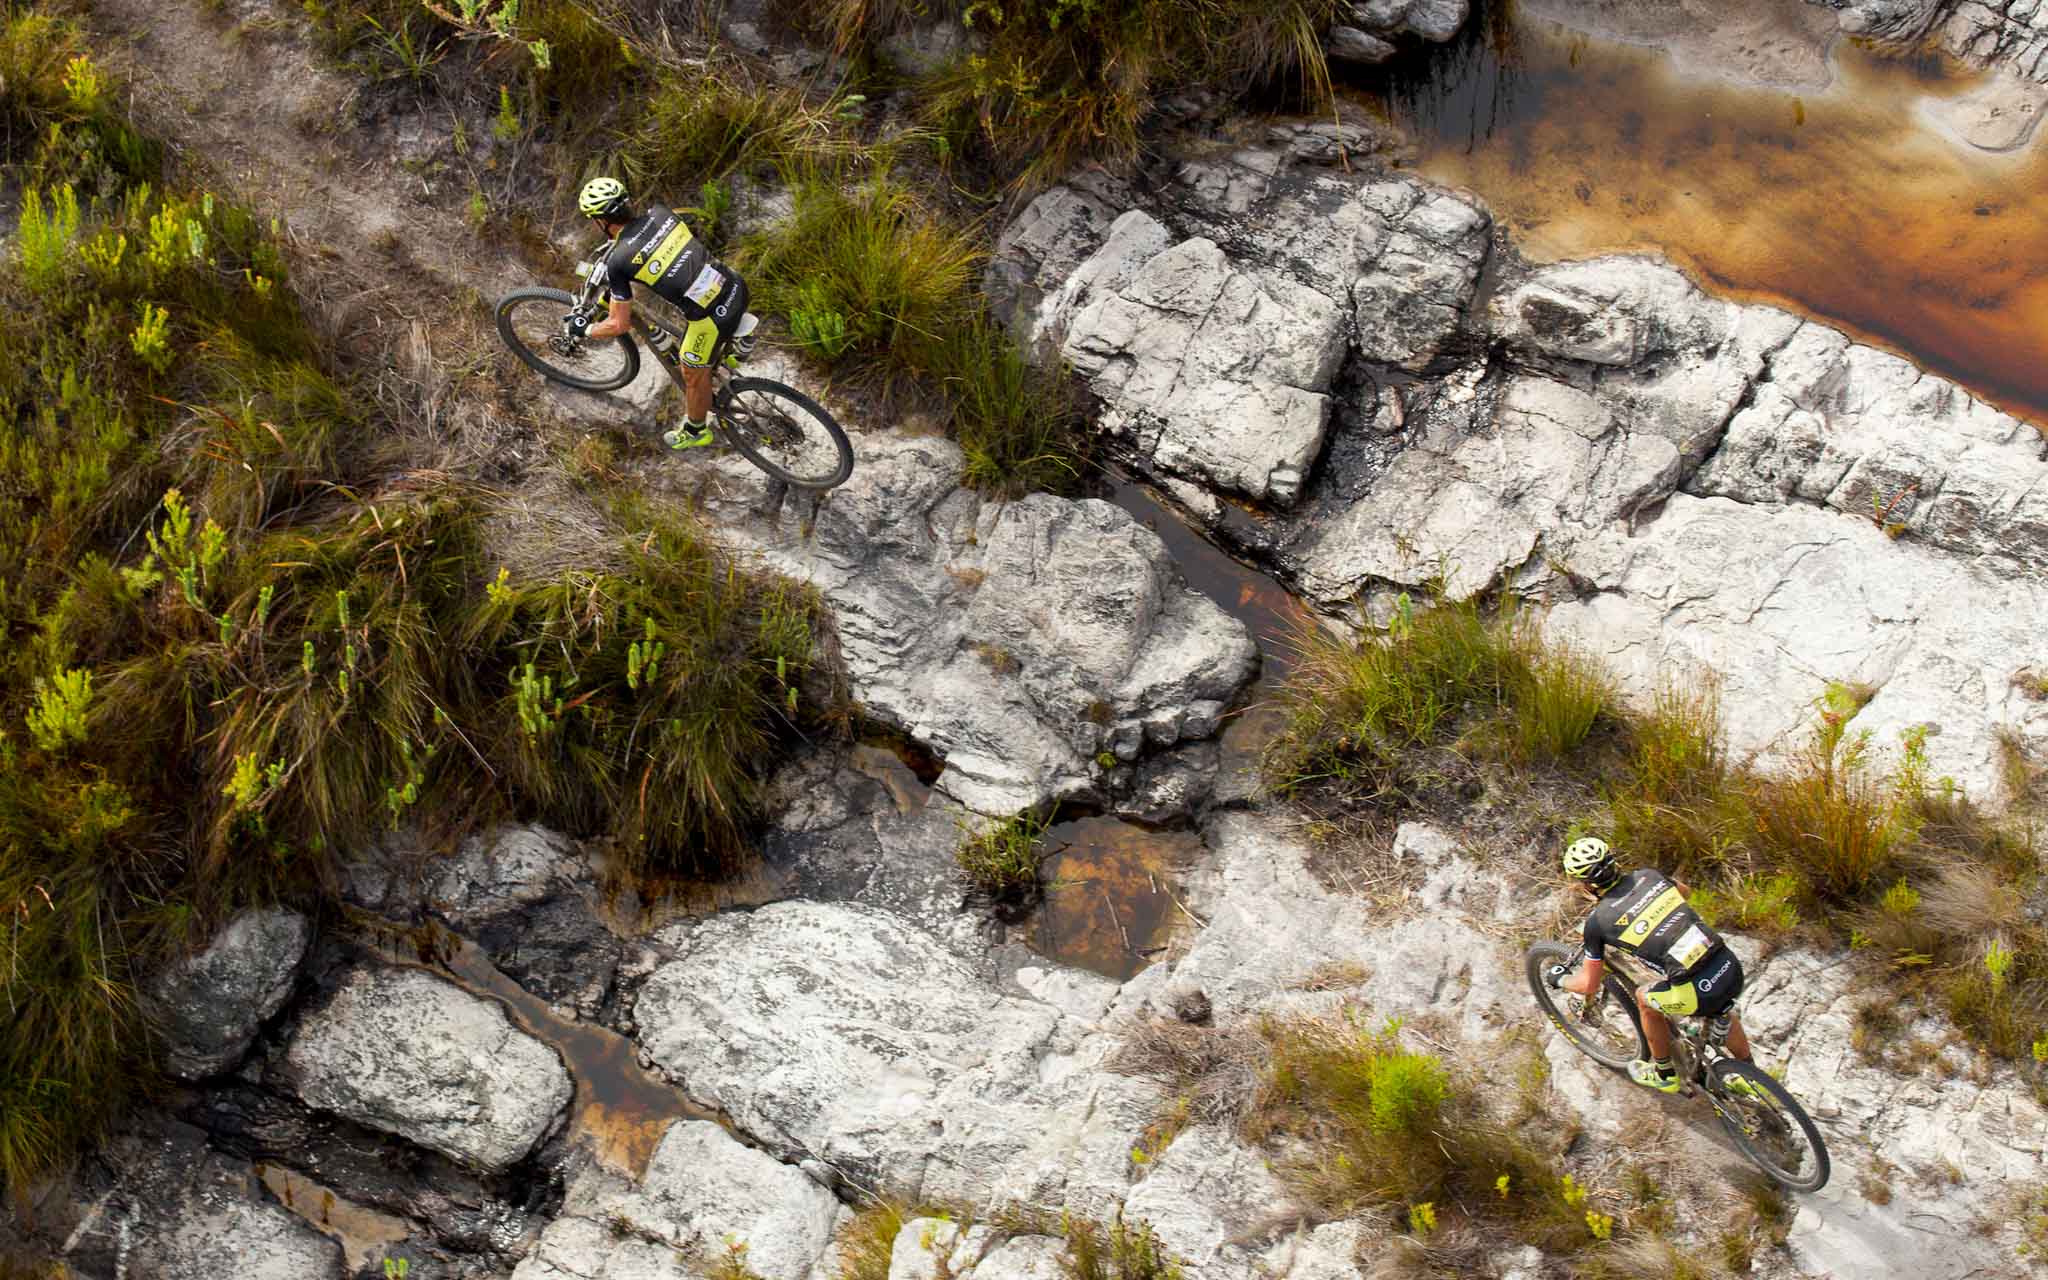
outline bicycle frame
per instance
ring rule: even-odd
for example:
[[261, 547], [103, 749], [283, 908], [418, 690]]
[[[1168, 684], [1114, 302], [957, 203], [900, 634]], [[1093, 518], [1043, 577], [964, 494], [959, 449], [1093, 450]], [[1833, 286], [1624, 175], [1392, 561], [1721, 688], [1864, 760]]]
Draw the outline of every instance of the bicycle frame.
[[[679, 359], [671, 359], [654, 344], [655, 330], [667, 333], [678, 344], [684, 339], [681, 331], [654, 316], [647, 307], [633, 307], [629, 317], [630, 330], [679, 388], [687, 390], [681, 373], [685, 367]], [[575, 274], [583, 281], [572, 310], [593, 319], [600, 308], [608, 309], [608, 301], [601, 296], [603, 287], [602, 265], [616, 241], [608, 241], [576, 266]], [[721, 334], [713, 349], [712, 358], [707, 367], [712, 376], [712, 393], [715, 398], [722, 383], [730, 377], [734, 363], [730, 357], [728, 340]]]
[[[1673, 1064], [1689, 1095], [1696, 1090], [1704, 1092], [1720, 1111], [1713, 1090], [1705, 1087], [1714, 1061], [1726, 1056], [1724, 1035], [1715, 1034], [1712, 1024], [1714, 1019], [1700, 1015], [1671, 1016], [1659, 1013], [1669, 1024]], [[1640, 963], [1622, 958], [1625, 954], [1612, 947], [1603, 961], [1624, 983], [1632, 993], [1639, 990], [1644, 982], [1654, 980], [1653, 975]], [[1575, 948], [1570, 966], [1575, 971], [1585, 958], [1584, 946]]]

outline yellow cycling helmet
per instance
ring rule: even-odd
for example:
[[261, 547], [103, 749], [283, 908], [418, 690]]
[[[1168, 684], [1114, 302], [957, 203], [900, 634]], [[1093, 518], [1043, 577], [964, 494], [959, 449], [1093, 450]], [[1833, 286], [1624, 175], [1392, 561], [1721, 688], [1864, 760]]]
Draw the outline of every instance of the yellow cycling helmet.
[[591, 180], [582, 187], [578, 202], [579, 211], [587, 217], [617, 220], [629, 209], [629, 197], [625, 185], [617, 179], [609, 177], [599, 177]]
[[1565, 851], [1562, 862], [1564, 872], [1568, 877], [1586, 881], [1597, 886], [1612, 880], [1617, 868], [1616, 861], [1608, 844], [1597, 837], [1582, 837], [1571, 844]]

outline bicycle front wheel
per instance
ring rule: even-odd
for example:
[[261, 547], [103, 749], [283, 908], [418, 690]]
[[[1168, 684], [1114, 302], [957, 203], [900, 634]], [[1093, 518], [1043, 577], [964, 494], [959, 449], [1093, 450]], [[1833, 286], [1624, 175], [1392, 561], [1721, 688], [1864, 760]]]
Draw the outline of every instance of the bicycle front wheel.
[[1564, 1038], [1601, 1065], [1615, 1071], [1625, 1071], [1634, 1059], [1649, 1056], [1633, 994], [1612, 972], [1604, 974], [1601, 989], [1590, 998], [1551, 988], [1545, 980], [1546, 970], [1570, 960], [1574, 950], [1556, 942], [1533, 944], [1525, 954], [1525, 976], [1540, 1008]]
[[848, 437], [828, 412], [806, 395], [776, 381], [758, 378], [735, 378], [721, 390], [716, 413], [722, 434], [736, 450], [768, 475], [800, 488], [827, 489], [843, 483], [850, 476], [854, 458]]
[[628, 385], [639, 372], [639, 350], [628, 336], [596, 341], [568, 337], [562, 327], [563, 319], [575, 305], [575, 296], [561, 290], [528, 286], [508, 292], [495, 304], [495, 323], [502, 339], [520, 360], [549, 379], [586, 391], [607, 391]]
[[[1736, 1145], [1773, 1180], [1794, 1192], [1816, 1192], [1828, 1182], [1832, 1167], [1819, 1131], [1797, 1101], [1771, 1075], [1749, 1063], [1725, 1057], [1713, 1063], [1709, 1081], [1717, 1113]], [[1739, 1080], [1749, 1087], [1746, 1093], [1732, 1090], [1729, 1082]]]

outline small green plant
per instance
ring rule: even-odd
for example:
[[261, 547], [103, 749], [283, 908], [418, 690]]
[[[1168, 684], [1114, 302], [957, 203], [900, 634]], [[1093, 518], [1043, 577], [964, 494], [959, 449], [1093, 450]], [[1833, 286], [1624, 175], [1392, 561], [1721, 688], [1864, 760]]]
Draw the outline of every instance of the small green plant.
[[167, 336], [169, 315], [166, 309], [144, 302], [139, 305], [139, 320], [130, 337], [131, 345], [138, 358], [159, 374], [165, 372], [174, 357]]
[[36, 686], [36, 704], [27, 712], [27, 724], [33, 744], [41, 751], [53, 753], [86, 741], [89, 731], [87, 715], [91, 705], [93, 678], [90, 669], [57, 670]]
[[17, 236], [19, 258], [24, 280], [32, 291], [45, 294], [61, 286], [69, 258], [71, 244], [79, 232], [80, 214], [76, 194], [71, 184], [65, 183], [51, 193], [47, 210], [40, 192], [32, 186], [24, 192]]
[[1070, 1280], [1181, 1280], [1183, 1269], [1147, 1223], [1129, 1223], [1120, 1211], [1106, 1227], [1062, 1215], [1058, 1232], [1067, 1240], [1062, 1266]]
[[1922, 895], [1902, 878], [1886, 890], [1880, 901], [1880, 908], [1885, 914], [1901, 920], [1912, 915], [1920, 905]]
[[81, 54], [73, 57], [67, 62], [63, 82], [66, 94], [75, 108], [84, 113], [91, 113], [98, 105], [103, 86], [102, 78], [89, 56]]
[[1614, 1216], [1589, 1209], [1585, 1214], [1585, 1221], [1588, 1229], [1595, 1240], [1604, 1242], [1611, 1239], [1614, 1225]]
[[501, 83], [498, 87], [498, 109], [493, 124], [493, 136], [499, 143], [508, 144], [517, 140], [523, 132], [523, 123], [513, 103], [509, 87]]
[[1987, 946], [1983, 956], [1983, 965], [1990, 978], [1994, 995], [2003, 991], [2014, 961], [2014, 951], [2000, 940], [1994, 938]]
[[386, 1280], [407, 1280], [409, 1272], [409, 1260], [404, 1258], [385, 1258], [382, 1264], [382, 1269]]
[[1039, 876], [1045, 823], [1029, 811], [964, 834], [955, 851], [956, 863], [980, 889], [998, 901], [1015, 903], [1034, 899], [1040, 890]]
[[524, 39], [519, 33], [521, 0], [456, 0], [456, 12], [428, 0], [422, 0], [427, 11], [460, 31], [466, 38], [504, 41], [524, 46], [538, 72], [551, 70], [553, 52], [547, 39]]
[[1437, 1218], [1434, 1202], [1423, 1202], [1410, 1207], [1408, 1218], [1411, 1233], [1419, 1237], [1426, 1237], [1437, 1229]]

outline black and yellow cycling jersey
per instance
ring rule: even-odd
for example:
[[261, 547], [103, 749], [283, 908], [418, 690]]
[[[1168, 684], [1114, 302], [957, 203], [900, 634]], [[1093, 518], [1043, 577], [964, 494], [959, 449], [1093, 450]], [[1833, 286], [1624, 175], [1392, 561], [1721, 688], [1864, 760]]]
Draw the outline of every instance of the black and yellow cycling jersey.
[[1618, 945], [1668, 976], [1689, 973], [1721, 942], [1719, 935], [1702, 921], [1686, 902], [1683, 893], [1668, 876], [1648, 867], [1624, 875], [1605, 892], [1584, 925], [1584, 939], [1587, 956], [1601, 960], [1607, 945]]
[[1718, 1015], [1733, 1003], [1742, 986], [1742, 968], [1716, 931], [1704, 923], [1686, 902], [1683, 893], [1671, 879], [1657, 870], [1645, 868], [1623, 875], [1603, 896], [1584, 924], [1585, 953], [1592, 959], [1603, 959], [1606, 946], [1615, 945], [1643, 960], [1664, 976], [1651, 990], [1651, 1004], [1669, 1015]]
[[689, 324], [679, 353], [685, 364], [706, 365], [719, 335], [731, 337], [746, 312], [747, 288], [739, 275], [715, 259], [674, 210], [653, 204], [623, 228], [605, 261], [605, 281], [610, 299], [631, 301], [635, 283], [649, 287], [655, 294], [677, 307]]

